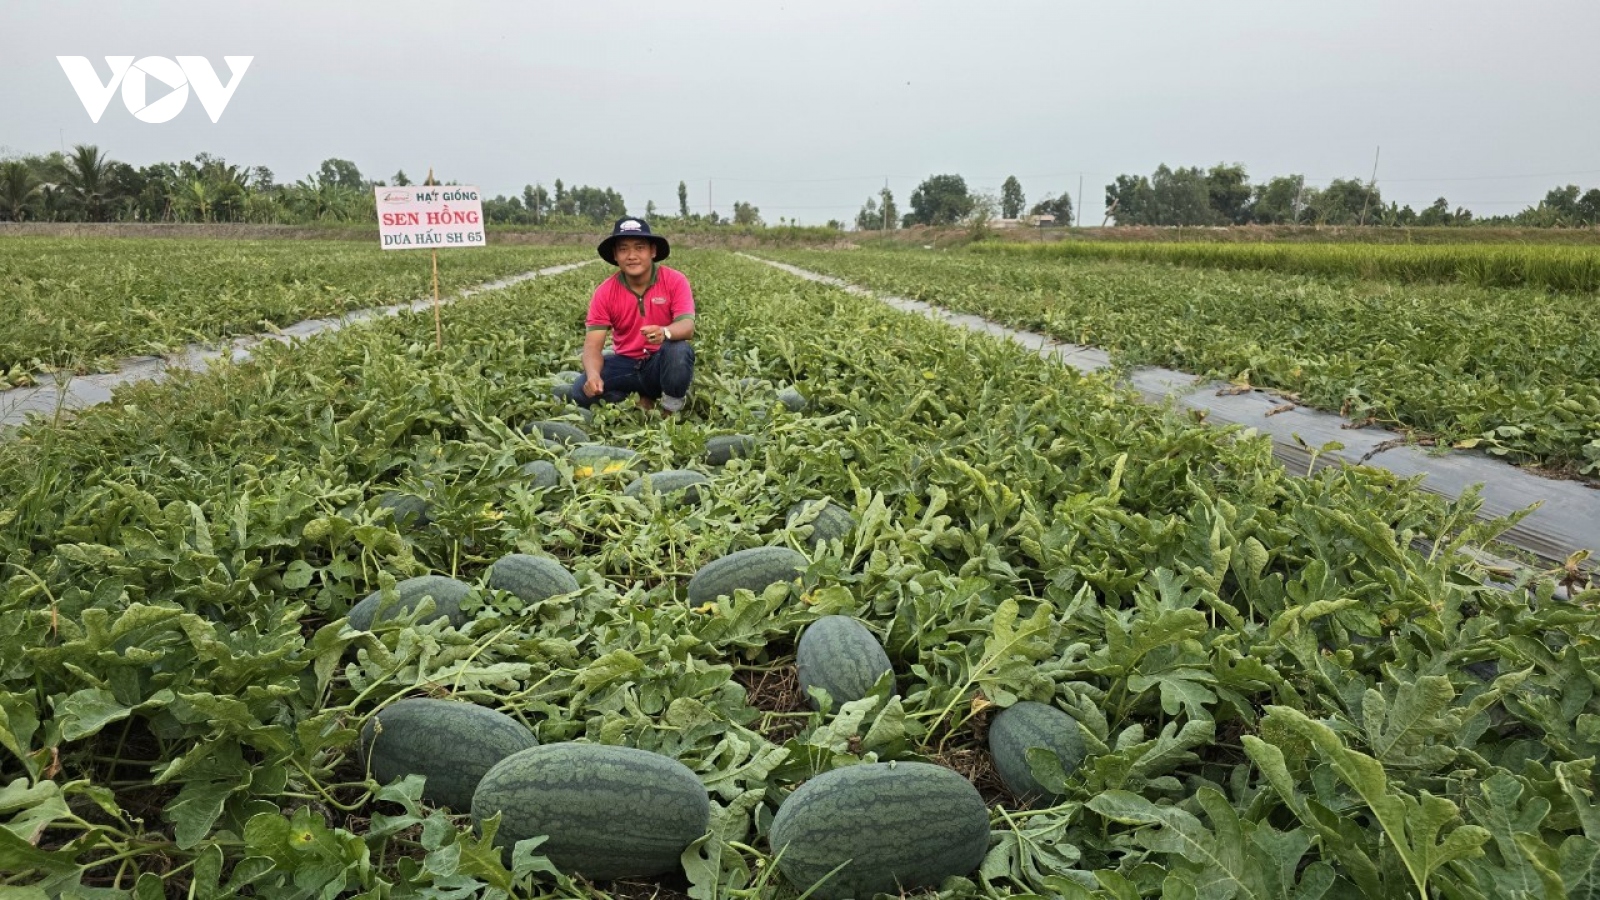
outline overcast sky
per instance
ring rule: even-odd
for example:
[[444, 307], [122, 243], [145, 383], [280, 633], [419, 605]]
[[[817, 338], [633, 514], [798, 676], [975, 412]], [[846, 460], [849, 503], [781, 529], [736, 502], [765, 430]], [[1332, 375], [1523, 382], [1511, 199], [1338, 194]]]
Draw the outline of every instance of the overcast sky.
[[[328, 156], [352, 159], [369, 178], [436, 173], [496, 193], [518, 193], [526, 183], [614, 186], [640, 214], [648, 201], [675, 211], [677, 183], [687, 181], [694, 210], [752, 201], [766, 219], [849, 220], [886, 178], [903, 210], [914, 185], [931, 174], [960, 173], [973, 189], [996, 193], [1007, 174], [1020, 178], [1029, 202], [1084, 184], [1084, 224], [1099, 224], [1104, 185], [1120, 173], [1148, 174], [1156, 166], [1242, 162], [1257, 183], [1277, 174], [1304, 173], [1312, 183], [1370, 175], [1379, 145], [1378, 181], [1385, 197], [1420, 209], [1442, 195], [1481, 214], [1517, 212], [1558, 184], [1600, 187], [1600, 3], [1595, 0], [1428, 0], [1072, 2], [873, 2], [866, 0], [607, 2], [56, 2], [5, 0], [0, 7], [0, 155], [39, 153], [88, 142], [136, 166], [209, 152], [233, 163], [268, 166], [281, 182], [303, 178]], [[226, 82], [225, 54], [254, 56], [220, 122], [212, 123], [193, 95], [177, 118], [159, 125], [136, 120], [118, 94], [94, 124], [55, 57], [88, 56], [104, 81], [107, 55], [206, 57]]]

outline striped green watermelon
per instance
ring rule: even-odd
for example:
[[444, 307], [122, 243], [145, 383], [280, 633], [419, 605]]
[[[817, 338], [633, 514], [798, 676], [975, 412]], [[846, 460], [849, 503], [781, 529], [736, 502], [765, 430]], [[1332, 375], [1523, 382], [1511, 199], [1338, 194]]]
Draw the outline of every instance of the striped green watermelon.
[[536, 460], [523, 465], [519, 470], [521, 474], [528, 476], [529, 486], [534, 489], [541, 489], [555, 487], [560, 484], [560, 476], [559, 471], [553, 463], [546, 460]]
[[797, 648], [798, 678], [802, 692], [809, 696], [812, 687], [824, 689], [832, 699], [832, 709], [837, 710], [843, 703], [865, 698], [883, 674], [893, 672], [891, 663], [877, 638], [862, 623], [848, 616], [834, 615], [818, 619], [805, 629]]
[[[984, 859], [990, 842], [989, 813], [978, 791], [957, 773], [939, 766], [914, 761], [854, 765], [829, 771], [805, 783], [784, 800], [770, 826], [769, 841], [780, 871], [796, 890], [816, 889], [811, 896], [823, 900], [842, 900], [937, 886], [945, 877], [969, 875]], [[829, 873], [842, 864], [843, 868], [829, 878]]]
[[583, 379], [583, 373], [572, 370], [563, 370], [556, 373], [550, 377], [550, 393], [553, 398], [560, 401], [566, 401], [569, 397], [574, 383]]
[[1050, 705], [1032, 701], [1021, 701], [999, 713], [990, 724], [988, 739], [992, 758], [1002, 781], [1013, 795], [1024, 801], [1037, 800], [1053, 801], [1059, 799], [1033, 776], [1027, 760], [1027, 751], [1033, 747], [1058, 753], [1063, 768], [1069, 776], [1081, 765], [1085, 757], [1085, 745], [1079, 724], [1072, 716]]
[[855, 518], [848, 510], [830, 501], [802, 501], [789, 508], [786, 518], [786, 529], [810, 529], [803, 538], [808, 548], [813, 549], [823, 543], [847, 538], [856, 526]]
[[637, 498], [643, 497], [647, 491], [664, 499], [668, 498], [690, 504], [697, 504], [702, 496], [701, 485], [709, 485], [710, 479], [702, 473], [690, 470], [668, 470], [663, 472], [647, 474], [629, 484], [624, 490], [625, 495]]
[[556, 441], [568, 446], [588, 443], [590, 439], [589, 435], [580, 428], [565, 422], [553, 421], [536, 421], [527, 424], [522, 430], [526, 433], [539, 432], [544, 439], [551, 441]]
[[571, 572], [559, 562], [553, 559], [525, 554], [515, 553], [502, 557], [491, 566], [487, 583], [489, 587], [510, 592], [526, 603], [535, 603], [556, 595], [571, 593], [579, 590], [579, 584]]
[[393, 520], [402, 531], [425, 527], [431, 523], [429, 515], [429, 504], [424, 498], [408, 493], [395, 491], [386, 493], [380, 496], [377, 501], [378, 508], [391, 510]]
[[709, 439], [706, 444], [706, 458], [708, 463], [715, 466], [724, 465], [732, 459], [748, 457], [754, 453], [757, 441], [752, 435], [736, 434], [716, 436]]
[[791, 580], [802, 574], [809, 564], [803, 555], [789, 548], [773, 546], [738, 551], [706, 564], [692, 577], [687, 587], [688, 597], [692, 604], [697, 605], [716, 600], [720, 596], [731, 596], [735, 590], [742, 588], [759, 593], [774, 583]]
[[790, 386], [778, 392], [777, 398], [790, 412], [801, 412], [809, 405], [808, 399], [797, 388]]
[[676, 870], [684, 849], [707, 832], [710, 814], [709, 794], [694, 772], [672, 758], [632, 748], [578, 743], [562, 743], [534, 747], [505, 758], [482, 778], [472, 802], [472, 815], [475, 825], [499, 813], [502, 817], [495, 844], [510, 849], [517, 841], [545, 834], [550, 839], [537, 850], [564, 872], [580, 874], [592, 880], [655, 876]]
[[433, 804], [462, 812], [469, 811], [477, 785], [486, 772], [507, 756], [538, 744], [529, 728], [503, 713], [465, 702], [422, 698], [400, 700], [369, 718], [361, 730], [361, 751], [373, 778], [382, 785], [411, 774], [426, 776], [422, 798]]
[[623, 471], [633, 466], [639, 458], [637, 453], [631, 449], [597, 444], [586, 444], [573, 449], [569, 457], [573, 470], [574, 477], [580, 479]]
[[[455, 628], [465, 624], [467, 618], [460, 608], [461, 601], [472, 592], [472, 587], [456, 579], [437, 575], [426, 575], [401, 581], [396, 586], [398, 597], [392, 605], [385, 606], [378, 621], [402, 617], [420, 605], [426, 596], [434, 600], [434, 612], [421, 621], [429, 622], [446, 617]], [[378, 591], [371, 594], [350, 610], [350, 625], [358, 630], [371, 630], [382, 601], [382, 592]]]

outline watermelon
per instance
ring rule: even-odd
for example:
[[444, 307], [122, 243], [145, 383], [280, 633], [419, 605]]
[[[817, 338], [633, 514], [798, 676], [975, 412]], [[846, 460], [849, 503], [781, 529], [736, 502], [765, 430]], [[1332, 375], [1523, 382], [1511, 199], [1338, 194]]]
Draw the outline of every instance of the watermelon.
[[426, 500], [413, 494], [401, 492], [389, 492], [380, 496], [377, 501], [378, 508], [391, 510], [394, 522], [402, 530], [425, 527], [431, 523], [429, 515], [429, 505]]
[[[822, 900], [864, 898], [937, 885], [947, 877], [969, 875], [984, 859], [990, 842], [989, 813], [978, 791], [957, 773], [939, 766], [915, 761], [853, 765], [829, 771], [805, 783], [784, 800], [770, 826], [769, 841], [780, 871], [796, 890], [816, 889], [810, 896]], [[828, 877], [842, 863], [844, 868]]]
[[700, 486], [709, 484], [710, 479], [702, 473], [690, 470], [670, 470], [662, 472], [645, 475], [629, 484], [624, 490], [624, 494], [638, 499], [648, 492], [663, 498], [669, 498], [690, 504], [697, 504], [703, 495]]
[[574, 448], [569, 457], [575, 478], [584, 478], [596, 475], [610, 474], [630, 468], [638, 458], [638, 454], [630, 449], [597, 444], [587, 444]]
[[584, 373], [574, 370], [563, 370], [556, 373], [553, 378], [556, 382], [569, 385], [584, 379]]
[[1025, 801], [1040, 799], [1050, 801], [1059, 799], [1033, 777], [1027, 761], [1027, 750], [1035, 748], [1049, 750], [1059, 755], [1064, 770], [1069, 775], [1081, 765], [1085, 756], [1085, 745], [1078, 722], [1070, 715], [1050, 705], [1032, 701], [1021, 701], [999, 713], [990, 724], [988, 739], [992, 758], [1003, 783], [1014, 796]]
[[801, 412], [808, 406], [808, 399], [796, 388], [791, 386], [779, 391], [777, 395], [778, 400], [791, 412]]
[[[447, 576], [427, 575], [404, 580], [396, 584], [399, 599], [384, 608], [378, 621], [404, 616], [419, 605], [425, 597], [433, 597], [434, 611], [424, 622], [447, 618], [452, 626], [459, 627], [467, 622], [459, 604], [472, 590], [471, 586]], [[351, 626], [359, 630], [371, 630], [382, 599], [382, 592], [378, 591], [371, 594], [351, 609], [349, 616]]]
[[498, 761], [538, 743], [529, 728], [508, 715], [466, 702], [421, 698], [397, 701], [369, 718], [361, 730], [361, 751], [373, 778], [383, 785], [413, 773], [426, 778], [422, 796], [429, 803], [462, 812], [469, 811], [479, 781]]
[[571, 593], [579, 590], [579, 584], [571, 572], [559, 562], [549, 558], [516, 553], [504, 556], [491, 566], [487, 583], [490, 588], [507, 591], [528, 603], [535, 603], [556, 595]]
[[687, 587], [690, 603], [697, 606], [715, 600], [720, 596], [731, 595], [738, 589], [743, 588], [759, 593], [771, 584], [794, 579], [805, 571], [809, 563], [803, 555], [789, 548], [773, 546], [748, 549], [735, 552], [706, 564], [691, 579]]
[[793, 529], [810, 527], [810, 531], [803, 539], [810, 550], [825, 542], [845, 539], [854, 530], [856, 523], [852, 514], [843, 507], [827, 500], [814, 515], [810, 510], [818, 505], [818, 501], [802, 501], [789, 508], [786, 518], [786, 528]]
[[523, 431], [527, 433], [539, 432], [544, 439], [558, 442], [564, 445], [575, 445], [588, 443], [590, 439], [589, 435], [581, 429], [568, 423], [556, 421], [535, 421], [524, 426]]
[[711, 437], [706, 444], [706, 458], [711, 465], [720, 466], [735, 458], [744, 458], [750, 456], [755, 450], [756, 440], [753, 436], [740, 434]]
[[877, 638], [862, 623], [848, 616], [832, 615], [818, 619], [805, 629], [797, 648], [798, 678], [802, 692], [809, 697], [811, 687], [824, 689], [832, 699], [835, 711], [844, 703], [865, 697], [883, 674], [893, 672], [891, 663]]
[[504, 758], [481, 779], [470, 808], [475, 825], [497, 814], [502, 816], [495, 844], [508, 849], [520, 840], [547, 834], [550, 839], [537, 849], [559, 869], [595, 880], [655, 876], [676, 870], [684, 848], [707, 832], [710, 814], [709, 794], [694, 772], [672, 758], [632, 748], [578, 743], [539, 745]]
[[545, 460], [536, 460], [523, 465], [519, 471], [529, 478], [529, 486], [534, 489], [552, 488], [560, 484], [560, 472], [553, 463]]

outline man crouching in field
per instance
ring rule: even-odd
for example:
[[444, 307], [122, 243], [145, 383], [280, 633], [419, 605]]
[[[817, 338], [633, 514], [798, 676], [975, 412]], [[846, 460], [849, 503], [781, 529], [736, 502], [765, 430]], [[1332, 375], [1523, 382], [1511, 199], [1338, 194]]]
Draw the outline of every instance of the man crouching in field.
[[[695, 332], [695, 309], [690, 284], [682, 273], [658, 264], [671, 252], [666, 238], [652, 234], [646, 220], [626, 216], [615, 223], [611, 234], [598, 245], [599, 256], [619, 270], [596, 288], [589, 307], [582, 358], [584, 376], [571, 388], [570, 397], [585, 409], [597, 400], [614, 403], [636, 393], [640, 409], [660, 408], [667, 417], [683, 409], [692, 380], [695, 356], [690, 340]], [[608, 332], [613, 352], [603, 354]]]

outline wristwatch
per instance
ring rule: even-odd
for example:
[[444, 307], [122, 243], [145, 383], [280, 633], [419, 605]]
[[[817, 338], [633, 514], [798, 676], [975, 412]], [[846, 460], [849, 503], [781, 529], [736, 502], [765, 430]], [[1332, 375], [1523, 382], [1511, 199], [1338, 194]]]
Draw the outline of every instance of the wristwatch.
[[664, 342], [671, 339], [670, 332], [670, 328], [666, 327], [663, 327], [662, 332]]

